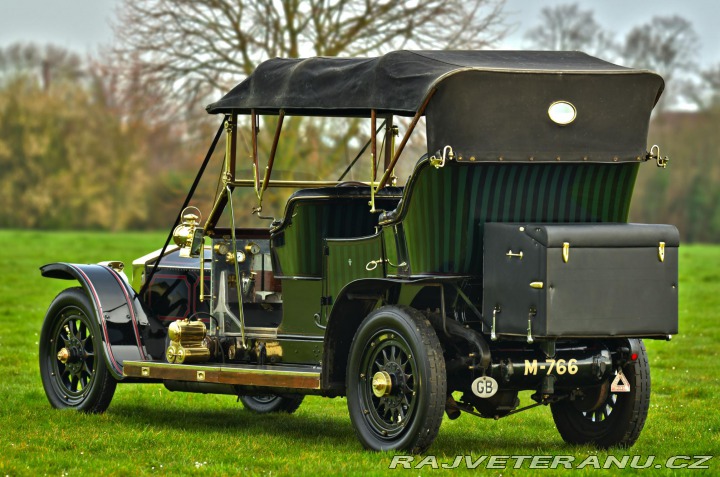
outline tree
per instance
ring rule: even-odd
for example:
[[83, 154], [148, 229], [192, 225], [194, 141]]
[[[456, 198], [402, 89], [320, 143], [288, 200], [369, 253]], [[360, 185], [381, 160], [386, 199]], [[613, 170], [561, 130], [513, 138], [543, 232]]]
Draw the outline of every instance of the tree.
[[275, 57], [362, 55], [376, 54], [399, 48], [480, 48], [489, 46], [504, 35], [502, 9], [505, 0], [433, 0], [401, 2], [389, 0], [257, 0], [249, 1], [215, 0], [153, 0], [145, 1], [123, 0], [115, 30], [119, 44], [115, 52], [127, 61], [136, 61], [143, 78], [185, 102], [206, 95], [209, 87], [224, 91], [254, 69], [260, 61]]
[[546, 7], [541, 10], [540, 19], [540, 25], [528, 31], [525, 35], [526, 41], [534, 48], [545, 50], [556, 50], [560, 51], [577, 50], [612, 60], [617, 53], [617, 47], [613, 42], [610, 35], [595, 21], [593, 10], [581, 10], [578, 4], [565, 4], [554, 7]]
[[697, 71], [695, 60], [699, 42], [697, 34], [689, 21], [677, 15], [671, 16], [655, 16], [646, 24], [635, 27], [627, 35], [622, 53], [623, 59], [629, 66], [646, 68], [657, 72], [665, 78], [666, 86], [665, 98], [657, 107], [661, 110], [677, 101], [691, 75]]
[[[165, 102], [154, 102], [157, 118], [176, 117], [193, 106], [191, 123], [198, 124], [204, 116], [197, 114], [202, 106], [225, 92], [253, 71], [260, 62], [273, 57], [328, 56], [358, 56], [380, 54], [397, 48], [486, 48], [504, 35], [502, 8], [506, 0], [414, 0], [403, 2], [387, 0], [151, 0], [141, 2], [124, 0], [120, 7], [115, 30], [118, 44], [115, 49], [115, 63], [131, 73], [124, 81], [125, 90], [132, 91], [138, 85], [151, 90], [153, 95], [166, 98]], [[359, 137], [368, 138], [369, 130], [357, 120], [336, 121], [302, 120], [295, 118], [283, 124], [283, 140], [279, 143], [273, 177], [278, 178], [290, 170], [295, 178], [307, 179], [333, 175], [330, 166], [352, 159], [348, 143]], [[247, 161], [251, 147], [244, 118], [240, 118], [239, 173], [244, 178], [253, 177]], [[273, 118], [263, 118], [259, 138], [260, 175], [264, 169], [264, 161], [268, 156], [274, 125]], [[276, 192], [266, 197], [265, 204], [281, 211], [283, 203]], [[363, 179], [368, 180], [369, 168]]]
[[18, 75], [23, 75], [27, 77], [36, 77], [42, 84], [42, 89], [47, 90], [55, 79], [62, 81], [79, 81], [85, 76], [82, 59], [74, 53], [53, 45], [40, 46], [35, 44], [16, 43], [0, 50], [0, 77], [12, 79]]
[[107, 78], [69, 52], [53, 47], [42, 48], [34, 45], [15, 45], [0, 51], [4, 81], [0, 85], [0, 196], [5, 211], [0, 219], [0, 226], [48, 228], [90, 228], [123, 229], [145, 219], [146, 210], [141, 192], [147, 183], [143, 166], [145, 137], [147, 129], [138, 124], [131, 124], [114, 105], [104, 82]]
[[649, 165], [640, 168], [630, 215], [631, 221], [654, 223], [671, 223], [679, 228], [682, 242], [717, 242], [720, 238], [720, 189], [716, 186], [720, 180], [720, 136], [716, 133], [720, 127], [720, 108], [689, 112], [668, 111], [656, 116], [650, 127], [649, 144], [661, 144], [663, 155], [670, 154], [670, 165], [666, 171]]
[[702, 77], [711, 93], [712, 97], [712, 104], [720, 104], [720, 64], [718, 64], [702, 72]]
[[716, 109], [720, 106], [720, 63], [699, 72], [699, 77], [697, 81], [689, 82], [685, 85], [684, 95], [701, 110]]

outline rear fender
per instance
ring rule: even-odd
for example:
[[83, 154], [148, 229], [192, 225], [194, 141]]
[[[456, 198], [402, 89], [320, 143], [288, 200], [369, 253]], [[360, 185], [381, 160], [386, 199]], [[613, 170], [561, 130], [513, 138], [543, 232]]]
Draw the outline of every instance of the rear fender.
[[323, 387], [328, 395], [343, 395], [344, 391], [348, 353], [356, 331], [361, 323], [372, 310], [383, 304], [417, 305], [419, 296], [424, 293], [433, 297], [439, 303], [440, 294], [438, 285], [445, 282], [449, 283], [456, 282], [457, 278], [444, 279], [435, 277], [429, 277], [424, 279], [411, 280], [380, 278], [361, 279], [353, 281], [340, 290], [328, 315], [324, 341], [322, 376]]
[[147, 353], [140, 334], [140, 326], [148, 326], [148, 319], [135, 292], [119, 274], [109, 267], [98, 265], [59, 263], [51, 263], [40, 268], [42, 276], [56, 279], [77, 280], [88, 295], [92, 304], [99, 333], [102, 339], [104, 356], [108, 368], [117, 380], [123, 380], [123, 361], [128, 360], [148, 360]]

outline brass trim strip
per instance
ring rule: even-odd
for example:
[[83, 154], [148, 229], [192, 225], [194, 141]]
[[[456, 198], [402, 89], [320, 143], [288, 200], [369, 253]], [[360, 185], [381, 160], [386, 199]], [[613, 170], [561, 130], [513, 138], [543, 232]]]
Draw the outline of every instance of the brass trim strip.
[[251, 365], [223, 366], [217, 366], [197, 364], [193, 365], [168, 363], [164, 362], [134, 361], [125, 361], [123, 366], [151, 368], [180, 369], [191, 371], [221, 372], [234, 373], [242, 373], [251, 372], [256, 374], [277, 375], [306, 375], [311, 376], [315, 375], [319, 376], [321, 374], [320, 370], [316, 371], [291, 369], [283, 369], [282, 367], [272, 368], [267, 367], [263, 368], [258, 368]]
[[[245, 335], [247, 338], [264, 339], [277, 339], [277, 331], [275, 328], [268, 330], [261, 330], [246, 328], [245, 331]], [[225, 336], [231, 337], [232, 336], [239, 337], [243, 337], [242, 333], [236, 332], [232, 332], [230, 333], [225, 333]]]
[[140, 367], [144, 370], [142, 371], [159, 368], [172, 368], [174, 369], [179, 368], [191, 371], [198, 371], [202, 370], [207, 371], [220, 371], [221, 367], [219, 366], [195, 365], [181, 364], [177, 364], [162, 362], [129, 361], [125, 361], [123, 364], [124, 368], [131, 368]]
[[159, 362], [125, 361], [123, 375], [129, 377], [155, 379], [165, 379], [181, 381], [217, 383], [240, 385], [302, 389], [320, 389], [320, 371], [281, 369], [260, 369], [249, 366], [230, 367], [226, 366], [207, 366], [175, 364]]
[[[302, 188], [325, 187], [333, 187], [343, 182], [337, 181], [302, 181], [280, 180], [268, 180], [268, 187], [285, 188]], [[254, 187], [254, 179], [238, 179], [229, 183], [234, 187]]]
[[219, 372], [226, 373], [232, 373], [243, 374], [247, 373], [254, 374], [272, 376], [295, 376], [318, 377], [320, 376], [320, 372], [308, 371], [300, 371], [278, 370], [237, 370], [230, 368], [221, 368]]

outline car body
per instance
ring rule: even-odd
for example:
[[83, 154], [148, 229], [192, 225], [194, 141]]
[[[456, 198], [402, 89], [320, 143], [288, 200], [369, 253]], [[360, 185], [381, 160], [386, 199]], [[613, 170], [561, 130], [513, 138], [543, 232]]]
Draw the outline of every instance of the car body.
[[[643, 426], [649, 405], [650, 379], [648, 357], [641, 339], [668, 339], [678, 331], [678, 231], [671, 225], [627, 223], [637, 169], [650, 160], [663, 168], [667, 163], [657, 148], [646, 149], [649, 118], [665, 83], [653, 72], [617, 66], [578, 52], [398, 51], [375, 58], [270, 59], [207, 110], [224, 118], [197, 178], [201, 176], [223, 129], [228, 139], [218, 195], [205, 220], [189, 205], [197, 179], [163, 248], [135, 261], [131, 281], [118, 261], [91, 265], [56, 263], [42, 267], [43, 276], [79, 281], [80, 287], [62, 292], [49, 308], [40, 341], [41, 376], [51, 405], [91, 412], [105, 411], [117, 383], [161, 382], [172, 391], [236, 394], [255, 412], [294, 412], [305, 395], [346, 396], [351, 419], [365, 448], [424, 452], [436, 437], [444, 414], [453, 420], [463, 412], [495, 419], [519, 412], [518, 391], [532, 390], [536, 405], [549, 404], [559, 431], [566, 442], [604, 447], [633, 445]], [[273, 161], [285, 115], [358, 118], [369, 123], [367, 182], [273, 180]], [[251, 186], [259, 199], [254, 211], [260, 216], [264, 194], [277, 188], [295, 188], [279, 218], [255, 228], [235, 227], [234, 189]], [[249, 117], [254, 177], [238, 178], [237, 117]], [[260, 116], [277, 117], [277, 128], [264, 174], [259, 173], [257, 124]], [[407, 159], [404, 147], [424, 116], [427, 155]], [[404, 187], [395, 186], [394, 170], [399, 160], [418, 162]], [[393, 137], [395, 116], [411, 118], [397, 148]], [[230, 226], [218, 226], [223, 210], [229, 217]], [[383, 152], [378, 150], [378, 131], [385, 135]]]

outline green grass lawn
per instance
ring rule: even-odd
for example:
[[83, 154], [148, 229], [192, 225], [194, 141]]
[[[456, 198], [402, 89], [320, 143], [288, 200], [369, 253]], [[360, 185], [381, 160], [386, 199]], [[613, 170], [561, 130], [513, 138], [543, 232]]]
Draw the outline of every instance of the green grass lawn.
[[[109, 410], [101, 416], [54, 410], [47, 403], [40, 380], [37, 354], [39, 334], [44, 314], [55, 294], [74, 283], [41, 278], [37, 267], [52, 261], [88, 263], [119, 258], [127, 263], [161, 245], [165, 234], [142, 234], [14, 232], [0, 230], [0, 357], [0, 475], [172, 475], [201, 473], [209, 475], [382, 474], [412, 475], [442, 472], [428, 467], [411, 470], [387, 470], [394, 454], [365, 452], [356, 440], [344, 399], [308, 398], [294, 415], [252, 415], [230, 396], [171, 393], [160, 385], [120, 385]], [[640, 456], [640, 464], [651, 454], [659, 465], [672, 455], [715, 455], [705, 473], [720, 474], [720, 356], [720, 246], [682, 246], [680, 277], [680, 333], [670, 342], [647, 341], [652, 371], [651, 408], [645, 428], [634, 448], [610, 452], [617, 456]], [[456, 455], [488, 456], [549, 455], [572, 455], [579, 462], [594, 454], [603, 462], [608, 453], [588, 447], [569, 447], [559, 438], [548, 409], [541, 407], [496, 421], [465, 415], [455, 421], [445, 420], [429, 454], [436, 455], [439, 464], [452, 462]], [[513, 459], [505, 470], [485, 470], [484, 464], [470, 472], [491, 475], [553, 475], [560, 471], [512, 469]], [[588, 475], [612, 475], [618, 470], [596, 470], [591, 466], [577, 471]], [[654, 472], [669, 475], [683, 471], [663, 468]], [[444, 472], [463, 473], [462, 468]], [[530, 402], [525, 392], [522, 403]]]

